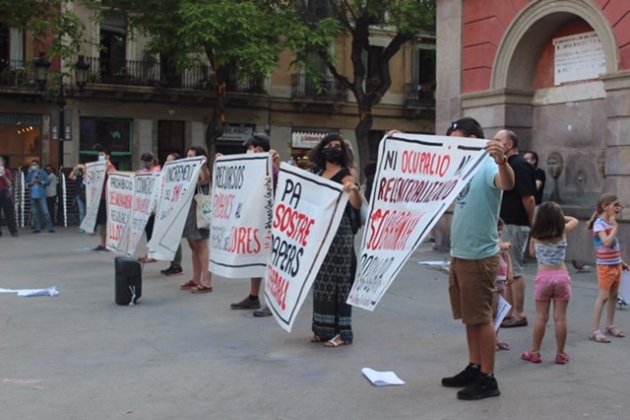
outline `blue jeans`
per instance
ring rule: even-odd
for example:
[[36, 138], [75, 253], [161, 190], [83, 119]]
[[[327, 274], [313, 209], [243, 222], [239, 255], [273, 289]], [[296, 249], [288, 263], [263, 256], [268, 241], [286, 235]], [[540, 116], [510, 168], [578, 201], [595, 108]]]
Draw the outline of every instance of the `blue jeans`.
[[77, 196], [75, 198], [75, 203], [78, 209], [79, 213], [79, 225], [82, 222], [86, 214], [86, 203], [81, 197]]
[[48, 210], [47, 199], [45, 196], [40, 198], [31, 198], [31, 206], [34, 224], [34, 230], [37, 232], [41, 230], [41, 218], [44, 217], [46, 222], [48, 231], [50, 232], [54, 231], [52, 221]]

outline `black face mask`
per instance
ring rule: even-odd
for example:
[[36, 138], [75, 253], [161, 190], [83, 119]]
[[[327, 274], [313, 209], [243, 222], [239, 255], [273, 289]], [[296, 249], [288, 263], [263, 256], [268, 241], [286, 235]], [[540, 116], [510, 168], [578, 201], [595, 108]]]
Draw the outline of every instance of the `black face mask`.
[[330, 148], [324, 148], [322, 152], [324, 158], [326, 162], [337, 163], [341, 163], [343, 159], [344, 152], [340, 149], [332, 147], [328, 147]]

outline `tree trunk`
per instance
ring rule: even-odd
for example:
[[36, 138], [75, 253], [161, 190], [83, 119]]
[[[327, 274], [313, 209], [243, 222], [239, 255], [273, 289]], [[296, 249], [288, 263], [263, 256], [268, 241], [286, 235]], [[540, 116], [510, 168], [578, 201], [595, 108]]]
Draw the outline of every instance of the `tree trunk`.
[[357, 151], [355, 161], [356, 168], [362, 178], [363, 175], [363, 168], [370, 159], [369, 152], [369, 133], [373, 125], [373, 117], [371, 108], [363, 106], [359, 104], [360, 113], [359, 116], [359, 120], [355, 128], [355, 136], [358, 150]]

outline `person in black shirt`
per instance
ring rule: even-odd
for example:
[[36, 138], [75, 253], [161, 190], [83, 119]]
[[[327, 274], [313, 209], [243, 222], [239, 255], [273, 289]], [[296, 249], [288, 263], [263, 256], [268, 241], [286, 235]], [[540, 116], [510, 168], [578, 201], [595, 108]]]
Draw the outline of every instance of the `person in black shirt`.
[[537, 153], [533, 151], [526, 151], [524, 155], [525, 160], [531, 164], [534, 168], [534, 175], [536, 187], [535, 202], [536, 206], [540, 205], [542, 201], [543, 194], [546, 180], [546, 176], [545, 171], [538, 167], [538, 163], [539, 159]]
[[506, 289], [506, 298], [512, 305], [511, 314], [503, 320], [502, 327], [518, 327], [527, 325], [527, 319], [524, 312], [525, 281], [523, 263], [524, 254], [534, 213], [536, 187], [533, 166], [527, 162], [518, 150], [518, 137], [512, 130], [500, 130], [493, 139], [501, 141], [507, 151], [508, 163], [512, 168], [515, 174], [515, 188], [504, 193], [501, 205], [500, 217], [505, 221], [506, 225], [504, 236], [505, 241], [512, 243], [511, 256], [513, 267], [513, 276], [514, 280], [511, 286]]

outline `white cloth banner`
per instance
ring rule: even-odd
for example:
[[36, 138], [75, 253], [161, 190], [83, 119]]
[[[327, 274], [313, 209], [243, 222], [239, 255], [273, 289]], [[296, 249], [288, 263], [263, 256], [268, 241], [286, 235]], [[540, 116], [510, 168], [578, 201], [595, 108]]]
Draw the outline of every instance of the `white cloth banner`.
[[267, 304], [280, 326], [289, 332], [325, 257], [336, 233], [348, 200], [342, 185], [282, 162], [278, 179], [273, 210], [272, 235], [273, 239], [271, 253], [267, 266], [264, 292]]
[[172, 260], [181, 241], [182, 234], [195, 190], [201, 168], [206, 161], [205, 156], [182, 159], [165, 163], [160, 174], [160, 198], [157, 206], [154, 226], [151, 240], [148, 244], [150, 258], [167, 261]]
[[159, 187], [160, 173], [136, 173], [134, 185], [133, 208], [130, 223], [128, 242], [126, 251], [128, 255], [133, 255], [142, 236], [150, 215], [155, 209], [157, 205], [159, 197]]
[[126, 253], [130, 229], [133, 206], [134, 186], [134, 173], [128, 172], [114, 172], [109, 175], [107, 182], [107, 193], [106, 197], [107, 211], [107, 225], [106, 248], [117, 253]]
[[216, 159], [213, 172], [211, 234], [209, 268], [212, 273], [229, 278], [260, 277], [265, 275], [267, 262], [271, 248], [271, 226], [273, 206], [271, 156], [268, 152], [223, 156]]
[[482, 159], [487, 156], [485, 150], [486, 140], [463, 138], [396, 133], [392, 137], [384, 137], [380, 143], [376, 175], [369, 206], [369, 213], [364, 232], [356, 277], [347, 302], [352, 305], [372, 311], [396, 277], [408, 259], [459, 193], [463, 190], [477, 170]]
[[92, 233], [95, 231], [96, 221], [107, 169], [107, 162], [91, 162], [85, 164], [86, 171], [84, 180], [86, 188], [86, 214], [80, 226], [81, 229], [88, 233]]

